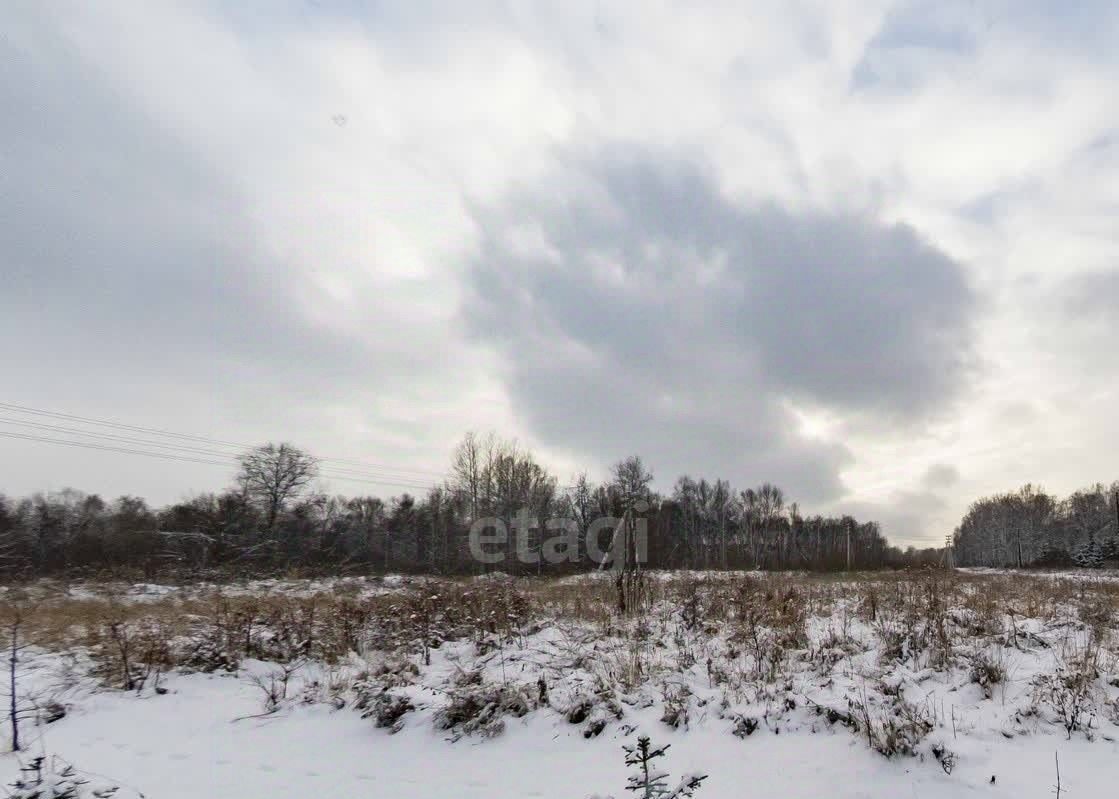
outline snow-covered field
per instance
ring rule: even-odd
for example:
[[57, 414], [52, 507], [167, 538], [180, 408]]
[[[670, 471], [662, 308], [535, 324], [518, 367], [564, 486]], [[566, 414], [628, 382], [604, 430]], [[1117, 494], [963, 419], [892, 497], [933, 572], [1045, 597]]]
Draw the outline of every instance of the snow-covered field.
[[1059, 761], [1062, 796], [1112, 797], [1119, 768], [1119, 593], [1114, 582], [1071, 575], [1039, 577], [1002, 574], [858, 575], [845, 579], [779, 575], [676, 575], [650, 580], [644, 612], [623, 618], [613, 611], [611, 581], [595, 576], [547, 582], [392, 580], [360, 585], [269, 583], [203, 590], [144, 588], [39, 587], [37, 596], [5, 595], [9, 608], [25, 607], [24, 632], [38, 645], [21, 653], [18, 694], [26, 711], [24, 753], [0, 756], [0, 777], [11, 783], [22, 763], [41, 753], [64, 758], [95, 787], [112, 782], [120, 796], [273, 799], [325, 795], [407, 797], [572, 797], [628, 795], [622, 749], [641, 733], [670, 748], [660, 764], [674, 776], [697, 771], [709, 774], [697, 796], [863, 797], [1038, 796], [1053, 794]]

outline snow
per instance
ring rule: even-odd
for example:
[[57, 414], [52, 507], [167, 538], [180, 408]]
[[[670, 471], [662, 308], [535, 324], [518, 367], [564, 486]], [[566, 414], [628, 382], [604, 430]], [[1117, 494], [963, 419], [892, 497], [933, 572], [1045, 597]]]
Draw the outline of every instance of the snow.
[[1011, 568], [983, 567], [961, 567], [956, 570], [962, 574], [978, 576], [1026, 576], [1037, 579], [1065, 580], [1100, 584], [1103, 583], [1119, 583], [1119, 570], [1111, 569], [1057, 569], [1031, 570], [1025, 572]]
[[[992, 797], [1043, 796], [1052, 793], [1059, 757], [1062, 791], [1075, 799], [1112, 796], [1119, 757], [1119, 715], [1109, 717], [1105, 708], [1119, 708], [1113, 638], [1105, 649], [1089, 731], [1067, 734], [1050, 710], [1035, 703], [1037, 680], [1060, 672], [1096, 640], [1073, 608], [1056, 607], [1046, 618], [1002, 617], [1002, 643], [961, 633], [952, 666], [938, 666], [927, 652], [886, 658], [884, 641], [898, 621], [885, 610], [875, 624], [859, 618], [852, 599], [840, 597], [825, 615], [810, 614], [805, 621], [809, 645], [798, 648], [773, 679], [714, 678], [711, 668], [756, 668], [725, 628], [683, 633], [675, 607], [649, 613], [649, 636], [621, 636], [615, 624], [542, 617], [507, 639], [447, 641], [429, 651], [430, 665], [414, 650], [401, 670], [398, 653], [373, 651], [329, 667], [313, 661], [296, 664], [290, 688], [274, 713], [266, 713], [262, 687], [280, 665], [245, 659], [236, 673], [169, 673], [159, 682], [163, 693], [105, 690], [86, 674], [85, 655], [33, 651], [26, 668], [27, 691], [43, 690], [69, 708], [65, 719], [24, 730], [31, 747], [22, 756], [60, 754], [82, 774], [108, 779], [123, 788], [116, 796], [170, 799], [279, 799], [327, 795], [347, 796], [582, 799], [591, 795], [628, 797], [623, 749], [643, 734], [669, 750], [655, 765], [669, 774], [669, 785], [690, 772], [709, 775], [696, 795], [703, 799], [749, 796], [945, 799], [965, 795]], [[526, 715], [504, 714], [500, 735], [439, 726], [456, 692], [493, 688], [532, 692], [543, 676], [548, 700], [530, 703]], [[929, 730], [914, 743], [914, 755], [884, 756], [869, 746], [866, 733], [832, 721], [816, 706], [858, 717], [862, 709], [881, 725], [915, 712]], [[389, 690], [413, 705], [394, 735], [354, 708], [357, 683], [386, 669], [401, 678]], [[337, 581], [255, 581], [235, 589], [309, 597]], [[968, 676], [969, 658], [985, 658], [1004, 667], [1007, 679], [985, 688]], [[424, 583], [364, 581], [346, 592], [426, 591]], [[123, 593], [138, 605], [179, 593], [132, 585]], [[9, 783], [17, 777], [21, 757], [0, 754], [0, 782]], [[972, 622], [967, 609], [951, 609], [962, 630]], [[675, 728], [664, 722], [670, 705], [684, 718]], [[938, 761], [937, 751], [955, 760], [949, 774]], [[595, 721], [603, 721], [601, 735], [585, 737]], [[96, 584], [81, 591], [104, 597]], [[570, 714], [586, 700], [586, 712]]]
[[[168, 679], [169, 694], [139, 698], [119, 693], [95, 694], [73, 715], [43, 729], [33, 749], [62, 752], [80, 770], [101, 773], [124, 787], [119, 797], [139, 792], [162, 799], [291, 799], [322, 795], [481, 799], [528, 797], [579, 799], [595, 792], [620, 796], [627, 776], [620, 746], [635, 739], [617, 731], [588, 741], [564, 720], [538, 712], [511, 723], [502, 737], [449, 743], [420, 718], [413, 718], [399, 734], [389, 735], [351, 711], [303, 705], [270, 717], [232, 721], [261, 712], [255, 689], [236, 676], [186, 675]], [[905, 758], [888, 760], [867, 748], [864, 742], [843, 730], [781, 734], [759, 732], [743, 741], [728, 734], [720, 722], [700, 723], [687, 732], [666, 730], [649, 708], [637, 724], [659, 744], [671, 743], [664, 765], [673, 775], [696, 770], [710, 775], [698, 795], [707, 799], [727, 799], [755, 793], [792, 799], [875, 797], [954, 797], [979, 791], [990, 797], [1044, 796], [1055, 780], [1053, 752], [1059, 753], [1063, 788], [1076, 798], [1113, 796], [1117, 745], [1044, 734], [1007, 741], [1000, 736], [981, 735], [968, 741], [957, 769], [948, 776], [934, 763]], [[0, 757], [4, 776], [15, 776], [15, 756]]]
[[[216, 594], [229, 597], [279, 595], [295, 598], [304, 598], [324, 593], [347, 595], [359, 598], [388, 594], [408, 588], [424, 579], [397, 575], [380, 576], [328, 577], [313, 579], [284, 579], [278, 578], [239, 580], [224, 582], [199, 581], [185, 584], [129, 583], [124, 582], [80, 580], [62, 583], [50, 580], [41, 580], [30, 590], [55, 598], [61, 597], [81, 601], [96, 601], [108, 599], [133, 603], [155, 602], [171, 598], [187, 599]], [[10, 589], [6, 586], [0, 586], [0, 598]]]

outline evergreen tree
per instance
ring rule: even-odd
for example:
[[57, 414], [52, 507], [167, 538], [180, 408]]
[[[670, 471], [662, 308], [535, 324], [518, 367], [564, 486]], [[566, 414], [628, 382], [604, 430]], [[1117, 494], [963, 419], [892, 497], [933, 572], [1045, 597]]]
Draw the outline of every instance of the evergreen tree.
[[652, 761], [663, 756], [669, 746], [653, 748], [648, 736], [640, 736], [636, 746], [623, 746], [626, 753], [625, 764], [635, 767], [635, 771], [629, 778], [626, 789], [633, 792], [641, 799], [685, 799], [693, 796], [707, 775], [695, 774], [685, 775], [674, 789], [668, 787], [669, 774], [652, 766]]
[[1044, 542], [1039, 555], [1032, 565], [1038, 566], [1055, 567], [1064, 567], [1074, 564], [1067, 551], [1054, 541], [1048, 540]]
[[114, 786], [91, 787], [88, 780], [81, 777], [71, 765], [65, 765], [59, 769], [54, 768], [54, 763], [45, 763], [46, 757], [38, 756], [30, 764], [21, 768], [23, 776], [12, 784], [8, 796], [13, 799], [108, 799], [114, 795], [118, 789]]
[[1102, 568], [1103, 564], [1103, 550], [1099, 543], [1094, 540], [1091, 540], [1077, 551], [1074, 557], [1074, 561], [1078, 567], [1095, 569]]
[[1110, 562], [1119, 561], [1119, 535], [1107, 538], [1103, 543], [1101, 551], [1103, 561]]

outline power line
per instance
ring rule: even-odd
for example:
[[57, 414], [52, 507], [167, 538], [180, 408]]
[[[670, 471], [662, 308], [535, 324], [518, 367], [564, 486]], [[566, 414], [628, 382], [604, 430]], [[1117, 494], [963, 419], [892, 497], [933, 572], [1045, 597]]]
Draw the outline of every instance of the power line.
[[[0, 408], [21, 413], [47, 417], [153, 435], [223, 447], [232, 447], [243, 451], [251, 449], [252, 445], [157, 428], [153, 428], [96, 418], [83, 416], [4, 402], [0, 402]], [[393, 473], [406, 480], [425, 479], [432, 477], [445, 478], [449, 476], [447, 472], [408, 468], [349, 459], [330, 457], [320, 457], [319, 461], [342, 464]]]
[[[237, 464], [237, 456], [228, 453], [176, 444], [172, 444], [125, 436], [87, 431], [76, 428], [25, 421], [0, 418], [0, 424], [12, 424], [55, 432], [74, 434], [106, 440], [113, 444], [136, 444], [170, 450], [176, 454], [199, 455], [220, 458], [231, 464]], [[414, 488], [427, 488], [431, 486], [411, 480], [405, 482], [395, 475], [384, 475], [343, 468], [329, 468], [320, 470], [323, 475], [340, 479], [361, 479], [386, 485]]]
[[247, 448], [246, 445], [188, 434], [153, 428], [149, 428], [106, 420], [98, 419], [8, 403], [0, 402], [0, 408], [30, 414], [82, 422], [97, 425], [161, 435], [176, 438], [240, 448]]
[[[214, 460], [167, 452], [153, 452], [90, 442], [52, 438], [29, 434], [0, 431], [0, 437], [42, 443], [49, 443], [66, 446], [174, 461], [220, 466], [228, 468], [236, 464], [235, 456], [229, 456], [224, 460]], [[324, 472], [323, 476], [333, 479], [376, 485], [417, 490], [423, 490], [433, 487], [429, 484], [405, 483], [388, 480], [371, 479]]]
[[[184, 433], [163, 429], [146, 427], [108, 420], [82, 416], [9, 403], [0, 402], [0, 408], [23, 413], [62, 419], [113, 428], [156, 435], [219, 446], [236, 448], [240, 450], [252, 449], [252, 445]], [[446, 477], [448, 473], [392, 466], [370, 462], [322, 456], [319, 460], [390, 471], [399, 473], [403, 476], [407, 474], [423, 477], [429, 476]]]
[[227, 462], [208, 460], [167, 453], [155, 453], [87, 442], [68, 441], [27, 434], [7, 432], [0, 431], [0, 437], [46, 443], [51, 443], [97, 450], [108, 451], [134, 455], [140, 455], [179, 461], [199, 463], [211, 465], [229, 466]]
[[44, 430], [48, 431], [74, 434], [117, 442], [133, 443], [157, 447], [225, 458], [235, 457], [229, 453], [177, 444], [170, 444], [138, 438], [116, 434], [109, 434], [83, 430], [76, 428], [22, 420], [18, 420], [0, 417], [0, 424], [7, 424]]
[[[14, 425], [53, 432], [70, 434], [106, 440], [114, 444], [134, 444], [168, 450], [178, 454], [199, 455], [230, 460], [236, 464], [238, 456], [227, 452], [184, 445], [167, 443], [117, 434], [103, 433], [65, 426], [0, 417], [0, 424]], [[328, 467], [320, 471], [326, 476], [332, 476], [340, 479], [365, 478], [371, 481], [380, 481], [386, 484], [418, 488], [428, 485], [418, 486], [419, 480], [392, 474], [382, 474], [366, 470], [358, 470], [345, 467]]]
[[[175, 453], [152, 452], [89, 442], [50, 438], [28, 434], [4, 432], [0, 431], [0, 436], [43, 443], [49, 443], [133, 455], [138, 455], [176, 461], [221, 466], [228, 468], [236, 465], [237, 461], [232, 455], [223, 460], [212, 460]], [[352, 476], [323, 470], [321, 475], [331, 479], [417, 490], [424, 490], [432, 487], [431, 484], [405, 483], [387, 479], [372, 479]]]

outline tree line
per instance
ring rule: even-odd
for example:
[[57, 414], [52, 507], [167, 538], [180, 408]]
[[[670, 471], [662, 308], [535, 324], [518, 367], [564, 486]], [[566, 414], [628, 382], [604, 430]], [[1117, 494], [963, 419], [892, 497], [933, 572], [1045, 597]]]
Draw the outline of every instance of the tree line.
[[1037, 567], [1077, 566], [1091, 568], [1119, 564], [1119, 480], [1108, 487], [1101, 483], [1077, 491], [1062, 499], [1029, 484], [1017, 491], [983, 498], [972, 504], [953, 536], [953, 557], [960, 566]]
[[[292, 569], [332, 573], [387, 572], [474, 574], [493, 568], [516, 574], [553, 574], [598, 568], [592, 554], [605, 544], [588, 541], [598, 518], [632, 516], [641, 520], [647, 533], [646, 567], [668, 569], [863, 569], [941, 563], [942, 551], [891, 548], [877, 523], [848, 517], [806, 516], [772, 483], [737, 491], [726, 481], [681, 476], [664, 496], [652, 489], [653, 475], [636, 455], [618, 462], [605, 482], [591, 481], [584, 472], [564, 485], [526, 450], [495, 435], [467, 434], [454, 451], [448, 478], [419, 496], [407, 493], [391, 497], [330, 495], [315, 489], [319, 463], [311, 454], [289, 444], [266, 444], [243, 454], [233, 486], [222, 492], [201, 494], [159, 509], [132, 495], [111, 500], [71, 489], [17, 499], [0, 498], [0, 574], [17, 575], [101, 572], [148, 576], [195, 573], [270, 574]], [[471, 553], [470, 528], [480, 518], [515, 524], [519, 518], [531, 520], [526, 540], [495, 545], [507, 555], [496, 568], [479, 562]], [[571, 533], [569, 555], [559, 563], [539, 556], [549, 535], [543, 521], [559, 519]]]

